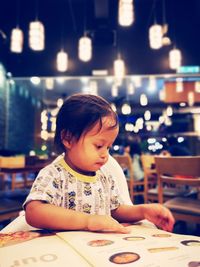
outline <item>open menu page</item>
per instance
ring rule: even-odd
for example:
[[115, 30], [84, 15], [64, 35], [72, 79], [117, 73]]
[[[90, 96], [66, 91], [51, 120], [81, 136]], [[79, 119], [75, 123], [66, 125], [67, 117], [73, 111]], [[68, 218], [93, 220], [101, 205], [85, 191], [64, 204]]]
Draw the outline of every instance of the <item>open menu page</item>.
[[74, 266], [87, 267], [91, 266], [73, 249], [65, 242], [53, 233], [48, 232], [44, 231], [17, 231], [19, 232], [0, 233], [0, 267], [46, 267], [59, 267]]
[[99, 267], [121, 266], [154, 267], [195, 267], [200, 266], [200, 237], [174, 234], [164, 231], [139, 225], [131, 225], [131, 234], [99, 233], [78, 231], [62, 232], [58, 232], [57, 235], [65, 241], [92, 266]]

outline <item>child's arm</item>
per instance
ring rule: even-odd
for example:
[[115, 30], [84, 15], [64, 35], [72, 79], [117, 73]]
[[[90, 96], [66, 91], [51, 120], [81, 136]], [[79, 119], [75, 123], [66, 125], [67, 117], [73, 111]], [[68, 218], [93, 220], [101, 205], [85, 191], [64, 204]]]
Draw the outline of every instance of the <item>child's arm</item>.
[[169, 210], [162, 205], [160, 204], [139, 204], [141, 205], [136, 205], [132, 206], [124, 205], [119, 206], [118, 208], [112, 211], [112, 214], [113, 218], [114, 218], [120, 222], [133, 222], [141, 220], [146, 219], [153, 223], [164, 230], [168, 231], [172, 231], [175, 220], [174, 220], [173, 216]]
[[34, 200], [36, 201], [31, 201], [26, 204], [26, 219], [29, 224], [34, 227], [38, 228], [42, 228], [58, 230], [79, 230], [100, 231], [107, 231], [125, 233], [129, 231], [110, 216], [102, 215], [92, 215], [82, 212], [67, 209], [50, 204]]

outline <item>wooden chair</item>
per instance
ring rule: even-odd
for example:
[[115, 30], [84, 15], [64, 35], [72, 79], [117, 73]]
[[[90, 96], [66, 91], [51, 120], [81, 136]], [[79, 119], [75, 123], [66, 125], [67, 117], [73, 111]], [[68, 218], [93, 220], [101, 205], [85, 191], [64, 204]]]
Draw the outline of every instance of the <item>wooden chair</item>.
[[143, 196], [144, 201], [146, 204], [146, 190], [147, 188], [146, 181], [145, 179], [141, 181], [136, 181], [134, 180], [133, 165], [131, 157], [128, 154], [124, 155], [113, 155], [113, 156], [115, 159], [117, 161], [124, 171], [127, 180], [130, 196], [133, 202], [135, 197], [140, 195]]
[[[158, 185], [158, 177], [156, 168], [155, 157], [154, 155], [144, 154], [141, 156], [142, 165], [144, 170], [144, 176], [146, 177], [147, 183], [147, 201], [150, 202], [159, 202]], [[168, 200], [172, 198], [188, 194], [188, 190], [180, 190], [180, 188], [177, 189], [176, 187], [172, 186], [165, 186], [164, 190], [163, 191], [163, 195], [164, 201]]]
[[[163, 204], [170, 209], [174, 216], [176, 220], [188, 222], [192, 222], [200, 224], [200, 200], [199, 196], [200, 184], [200, 156], [196, 156], [192, 157], [155, 157], [156, 167], [158, 175], [159, 195], [159, 202]], [[168, 184], [181, 187], [185, 186], [191, 188], [197, 192], [196, 197], [190, 197], [186, 196], [178, 197], [173, 198], [164, 202], [163, 198], [163, 186]]]
[[147, 201], [154, 202], [154, 201], [158, 201], [157, 181], [157, 175], [155, 167], [155, 160], [154, 155], [148, 154], [142, 154], [141, 156], [141, 160], [142, 166], [144, 173], [144, 178], [147, 184], [146, 195]]

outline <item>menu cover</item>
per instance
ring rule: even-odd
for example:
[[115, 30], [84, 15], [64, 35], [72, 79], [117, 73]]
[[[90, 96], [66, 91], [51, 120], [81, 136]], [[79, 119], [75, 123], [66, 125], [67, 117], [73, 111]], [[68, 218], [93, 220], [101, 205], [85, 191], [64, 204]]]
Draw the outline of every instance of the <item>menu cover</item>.
[[6, 233], [0, 233], [0, 267], [26, 267], [24, 266], [33, 267], [67, 267], [69, 263], [73, 266], [87, 267], [89, 266], [86, 261], [69, 246], [62, 240], [52, 232], [40, 230], [35, 231], [22, 231]]
[[131, 228], [131, 233], [127, 234], [108, 233], [75, 231], [61, 232], [55, 234], [65, 241], [92, 266], [99, 267], [123, 266], [152, 267], [196, 267], [200, 266], [200, 237], [185, 235], [179, 235], [160, 230], [139, 225], [127, 226]]

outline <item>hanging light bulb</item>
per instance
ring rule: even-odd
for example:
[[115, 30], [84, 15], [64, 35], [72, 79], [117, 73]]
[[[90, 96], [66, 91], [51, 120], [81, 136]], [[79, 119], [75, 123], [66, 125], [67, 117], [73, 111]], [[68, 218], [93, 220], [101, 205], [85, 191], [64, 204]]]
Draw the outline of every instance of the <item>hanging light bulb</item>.
[[121, 108], [121, 111], [123, 115], [129, 115], [131, 112], [131, 107], [128, 103], [124, 103]]
[[182, 58], [181, 53], [181, 51], [175, 48], [173, 49], [169, 52], [169, 65], [171, 69], [173, 69], [177, 70], [181, 65]]
[[183, 78], [177, 78], [176, 81], [176, 92], [179, 93], [183, 92], [183, 88], [184, 90], [183, 85]]
[[129, 95], [133, 95], [135, 92], [135, 88], [133, 83], [129, 83], [127, 89]]
[[189, 92], [188, 95], [188, 104], [190, 107], [194, 105], [195, 100], [194, 96], [195, 98], [194, 93], [195, 92]]
[[173, 108], [170, 106], [168, 106], [166, 110], [166, 113], [168, 117], [172, 116], [173, 114]]
[[89, 61], [90, 59], [91, 61], [92, 55], [92, 42], [90, 38], [86, 36], [79, 38], [79, 48], [78, 52], [79, 56], [79, 59], [85, 62]]
[[146, 121], [150, 120], [151, 118], [151, 112], [148, 110], [146, 110], [144, 114], [144, 117]]
[[123, 60], [119, 58], [115, 60], [114, 63], [114, 75], [117, 81], [118, 80], [122, 80], [124, 78], [125, 74], [125, 64]]
[[118, 95], [118, 88], [116, 84], [113, 84], [111, 88], [111, 93], [112, 97], [117, 97]]
[[65, 72], [68, 68], [68, 54], [62, 50], [61, 51], [57, 53], [57, 70], [61, 72]]
[[142, 106], [146, 106], [148, 103], [148, 99], [146, 95], [145, 94], [141, 94], [140, 99], [140, 105]]
[[156, 24], [152, 25], [149, 29], [149, 37], [150, 47], [153, 49], [158, 49], [162, 47], [162, 42], [163, 30], [161, 25]]
[[134, 21], [134, 13], [133, 4], [133, 0], [120, 0], [119, 2], [119, 6], [118, 21], [121, 26], [130, 26]]
[[150, 92], [154, 92], [156, 90], [157, 86], [157, 84], [155, 76], [150, 76], [149, 78], [148, 91]]
[[22, 30], [18, 28], [14, 28], [11, 33], [11, 41], [10, 50], [15, 53], [21, 53], [23, 49], [23, 34]]
[[164, 101], [166, 97], [166, 92], [164, 88], [163, 90], [159, 91], [159, 97], [160, 101]]
[[43, 24], [39, 21], [34, 21], [29, 24], [29, 45], [31, 49], [36, 51], [40, 51], [44, 50], [44, 46], [45, 38], [44, 28]]
[[195, 84], [195, 91], [196, 93], [200, 93], [200, 81], [196, 81]]
[[46, 77], [45, 82], [46, 89], [51, 90], [52, 90], [54, 86], [54, 82], [53, 78], [47, 78]]

